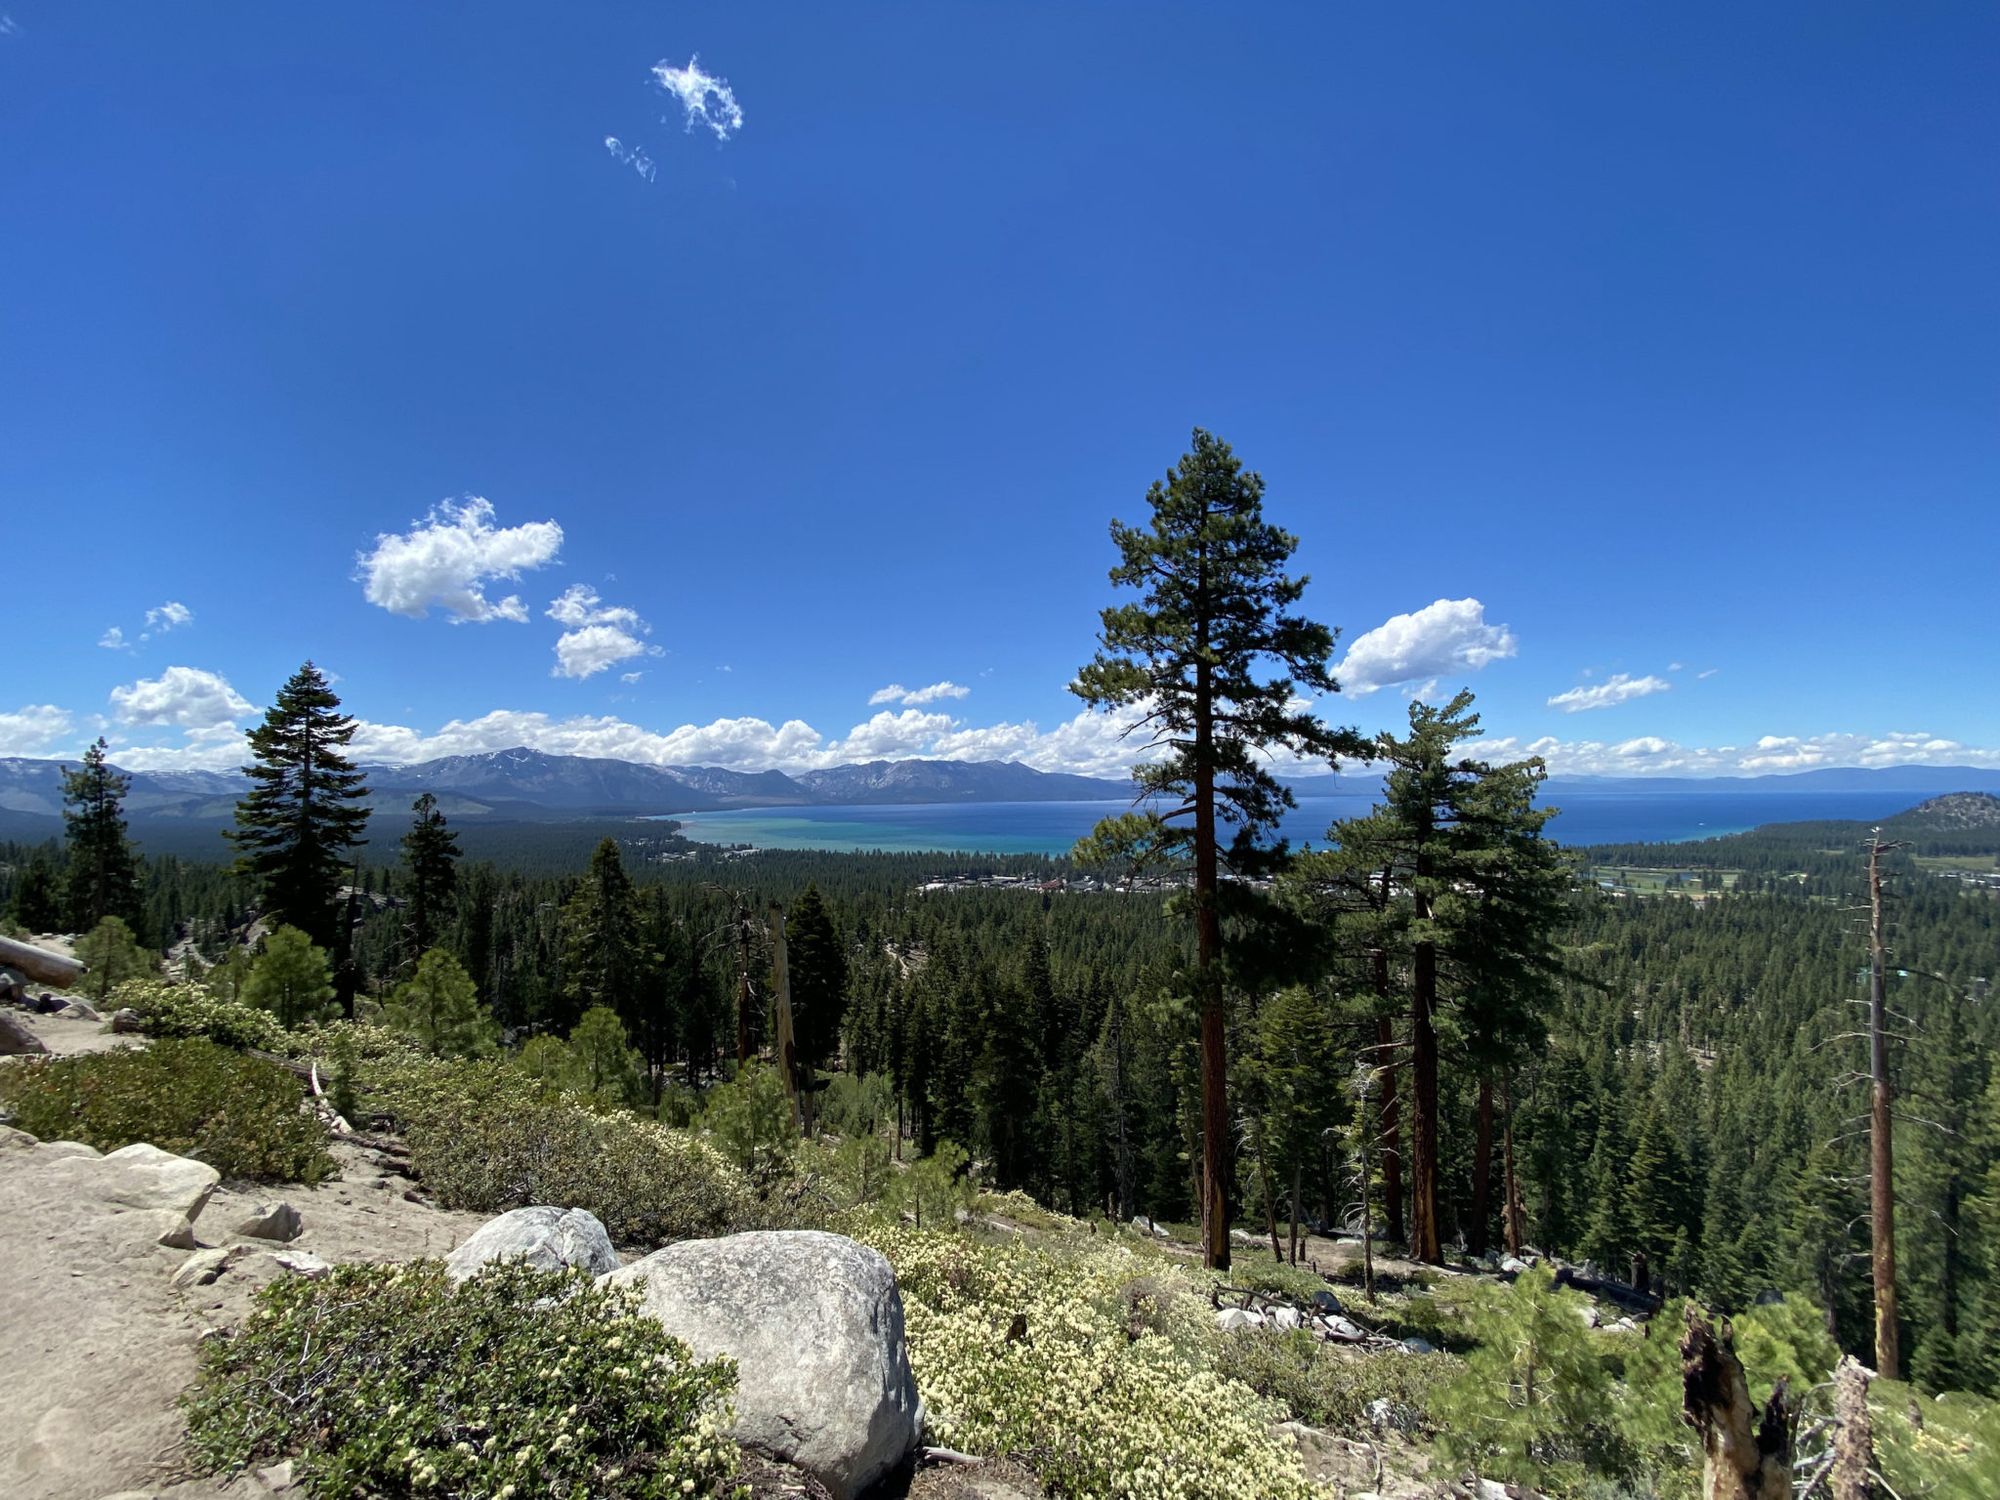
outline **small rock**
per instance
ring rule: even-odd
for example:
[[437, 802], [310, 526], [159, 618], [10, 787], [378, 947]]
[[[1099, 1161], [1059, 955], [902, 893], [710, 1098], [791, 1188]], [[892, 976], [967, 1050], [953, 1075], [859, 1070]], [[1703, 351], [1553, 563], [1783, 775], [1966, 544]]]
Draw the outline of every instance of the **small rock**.
[[1636, 1321], [1629, 1317], [1620, 1317], [1612, 1326], [1616, 1331], [1635, 1332], [1639, 1329]]
[[143, 1023], [139, 1012], [129, 1007], [121, 1007], [110, 1016], [109, 1025], [112, 1032], [118, 1034], [137, 1034], [143, 1032]]
[[230, 1231], [237, 1236], [283, 1242], [288, 1242], [297, 1238], [303, 1231], [302, 1219], [297, 1209], [287, 1202], [278, 1202], [259, 1205]]
[[283, 1270], [307, 1279], [319, 1279], [331, 1273], [332, 1265], [321, 1257], [305, 1251], [287, 1251], [283, 1252], [271, 1252], [271, 1257]]
[[102, 1021], [102, 1016], [88, 1001], [72, 996], [56, 1013], [59, 1017], [93, 1022]]
[[1601, 1325], [1601, 1314], [1597, 1305], [1593, 1302], [1587, 1302], [1578, 1309], [1583, 1322], [1587, 1327], [1596, 1328]]
[[294, 1484], [293, 1465], [291, 1460], [287, 1459], [271, 1466], [259, 1469], [256, 1476], [258, 1480], [274, 1493], [281, 1493], [292, 1489]]
[[550, 1206], [533, 1206], [509, 1211], [481, 1226], [446, 1259], [447, 1274], [454, 1282], [468, 1279], [487, 1264], [505, 1260], [520, 1260], [537, 1269], [554, 1271], [577, 1266], [596, 1276], [617, 1270], [620, 1263], [602, 1223], [588, 1211]]
[[143, 1221], [143, 1225], [134, 1225], [151, 1236], [153, 1243], [170, 1248], [192, 1251], [200, 1248], [191, 1221], [184, 1215], [171, 1210], [143, 1210], [118, 1216], [118, 1221]]
[[1476, 1479], [1475, 1484], [1475, 1492], [1479, 1500], [1512, 1500], [1507, 1487], [1499, 1482], [1487, 1479]]
[[1217, 1329], [1225, 1333], [1233, 1333], [1241, 1330], [1262, 1327], [1264, 1320], [1261, 1315], [1253, 1311], [1239, 1308], [1222, 1309], [1216, 1316]]
[[195, 1250], [172, 1275], [170, 1285], [185, 1289], [209, 1285], [216, 1281], [242, 1253], [241, 1247]]
[[1366, 1404], [1365, 1413], [1370, 1424], [1377, 1429], [1385, 1428], [1391, 1425], [1393, 1416], [1392, 1403], [1385, 1397], [1379, 1397]]
[[1300, 1314], [1294, 1307], [1280, 1306], [1271, 1311], [1270, 1320], [1276, 1327], [1286, 1330], [1295, 1330], [1301, 1326], [1302, 1319]]
[[19, 1018], [10, 1014], [0, 1013], [0, 1056], [22, 1056], [45, 1055], [48, 1051], [46, 1044]]
[[1326, 1337], [1342, 1342], [1359, 1343], [1365, 1340], [1366, 1334], [1359, 1326], [1346, 1318], [1338, 1316], [1316, 1320], [1317, 1326], [1322, 1329]]
[[1499, 1266], [1500, 1272], [1517, 1275], [1524, 1273], [1530, 1269], [1530, 1263], [1518, 1257], [1510, 1255], [1501, 1261]]
[[1437, 1352], [1435, 1346], [1421, 1337], [1412, 1335], [1406, 1337], [1401, 1341], [1406, 1349], [1415, 1354], [1429, 1354]]

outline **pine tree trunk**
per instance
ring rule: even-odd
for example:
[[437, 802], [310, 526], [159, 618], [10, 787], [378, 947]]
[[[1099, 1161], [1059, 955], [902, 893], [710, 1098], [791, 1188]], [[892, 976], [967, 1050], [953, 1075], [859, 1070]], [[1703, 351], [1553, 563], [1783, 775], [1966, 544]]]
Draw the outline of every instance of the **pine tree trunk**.
[[1871, 927], [1870, 1065], [1871, 1087], [1871, 1217], [1876, 1369], [1882, 1378], [1898, 1379], [1900, 1367], [1894, 1227], [1892, 1092], [1888, 1068], [1886, 1030], [1884, 921], [1880, 868], [1881, 842], [1877, 840], [1870, 845], [1869, 868]]
[[1872, 1431], [1867, 1396], [1871, 1373], [1850, 1355], [1842, 1358], [1834, 1374], [1834, 1458], [1830, 1478], [1833, 1500], [1876, 1500], [1870, 1474], [1873, 1464]]
[[1683, 1419], [1699, 1433], [1704, 1453], [1703, 1500], [1789, 1500], [1791, 1493], [1791, 1412], [1785, 1382], [1781, 1379], [1761, 1412], [1752, 1402], [1744, 1369], [1733, 1348], [1733, 1330], [1727, 1319], [1722, 1320], [1719, 1334], [1691, 1302], [1686, 1309], [1686, 1331], [1681, 1345], [1684, 1387]]
[[1478, 1092], [1470, 1222], [1467, 1231], [1467, 1248], [1474, 1257], [1483, 1256], [1489, 1248], [1488, 1239], [1494, 1115], [1493, 1086], [1490, 1079], [1482, 1076], [1479, 1081]]
[[1414, 1111], [1411, 1134], [1412, 1159], [1408, 1248], [1411, 1259], [1441, 1264], [1442, 1254], [1437, 1212], [1438, 1137], [1438, 1047], [1434, 1021], [1436, 982], [1436, 956], [1433, 944], [1419, 943], [1414, 950], [1411, 1022], [1411, 1065]]
[[1302, 1179], [1302, 1169], [1295, 1165], [1291, 1185], [1291, 1200], [1289, 1246], [1289, 1263], [1296, 1266], [1299, 1260], [1300, 1224], [1300, 1202]]
[[1230, 1262], [1227, 1203], [1229, 1119], [1227, 1105], [1226, 1041], [1221, 968], [1221, 933], [1217, 901], [1219, 885], [1214, 779], [1211, 669], [1204, 659], [1197, 668], [1194, 796], [1195, 848], [1193, 893], [1197, 923], [1197, 989], [1200, 1008], [1200, 1061], [1202, 1104], [1202, 1173], [1201, 1192], [1204, 1263], [1210, 1269], [1228, 1269]]

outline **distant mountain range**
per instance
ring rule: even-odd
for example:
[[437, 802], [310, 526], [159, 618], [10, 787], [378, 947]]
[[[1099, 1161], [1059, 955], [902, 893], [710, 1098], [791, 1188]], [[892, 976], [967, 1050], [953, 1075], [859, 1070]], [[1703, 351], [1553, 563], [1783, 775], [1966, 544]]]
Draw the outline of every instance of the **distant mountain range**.
[[[649, 765], [613, 759], [556, 755], [520, 748], [405, 765], [364, 764], [372, 805], [400, 810], [428, 790], [450, 817], [542, 821], [606, 815], [639, 816], [766, 806], [1005, 802], [1130, 799], [1131, 783], [1036, 771], [1019, 763], [926, 760], [878, 761], [789, 775], [777, 771], [741, 772], [714, 767]], [[130, 772], [127, 815], [136, 822], [170, 819], [198, 823], [230, 821], [247, 783], [237, 771]], [[0, 810], [16, 828], [61, 813], [61, 761], [0, 757]]]
[[[419, 793], [430, 791], [450, 817], [499, 821], [551, 821], [603, 816], [643, 816], [749, 807], [1130, 800], [1131, 782], [1038, 771], [1018, 763], [927, 760], [877, 761], [798, 773], [734, 771], [716, 767], [651, 765], [612, 759], [556, 755], [518, 748], [403, 765], [365, 765], [372, 803], [385, 809], [404, 810]], [[2000, 771], [1959, 767], [1906, 766], [1874, 769], [1831, 769], [1762, 777], [1692, 778], [1554, 777], [1546, 785], [1549, 798], [1741, 791], [1774, 792], [1906, 791], [1916, 796], [2000, 790]], [[228, 823], [246, 783], [238, 771], [133, 772], [126, 808], [134, 822]], [[50, 831], [61, 810], [61, 761], [0, 757], [0, 831], [36, 835]], [[1367, 774], [1297, 778], [1290, 783], [1300, 795], [1372, 792], [1378, 779]]]

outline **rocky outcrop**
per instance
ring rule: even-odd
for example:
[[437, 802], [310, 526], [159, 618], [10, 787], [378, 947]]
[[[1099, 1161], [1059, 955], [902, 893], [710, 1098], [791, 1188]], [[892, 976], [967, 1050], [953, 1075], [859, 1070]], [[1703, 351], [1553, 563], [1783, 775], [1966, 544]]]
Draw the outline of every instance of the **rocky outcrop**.
[[193, 1224], [219, 1183], [220, 1175], [213, 1167], [140, 1142], [100, 1156], [80, 1143], [53, 1142], [37, 1148], [43, 1179], [53, 1190], [112, 1208], [120, 1235], [135, 1242], [189, 1249], [194, 1248]]
[[842, 1236], [814, 1231], [769, 1231], [674, 1244], [604, 1278], [607, 1283], [641, 1286], [646, 1311], [703, 1358], [726, 1353], [739, 1365], [734, 1438], [740, 1443], [808, 1471], [839, 1500], [849, 1500], [894, 1468], [922, 1438], [922, 1408], [909, 1365], [900, 1295], [889, 1262], [878, 1253]]
[[617, 1269], [620, 1263], [602, 1223], [588, 1211], [550, 1206], [532, 1206], [513, 1210], [486, 1223], [451, 1253], [446, 1262], [447, 1273], [454, 1282], [467, 1279], [489, 1264], [505, 1260], [522, 1260], [534, 1268], [551, 1271], [577, 1267], [596, 1277]]

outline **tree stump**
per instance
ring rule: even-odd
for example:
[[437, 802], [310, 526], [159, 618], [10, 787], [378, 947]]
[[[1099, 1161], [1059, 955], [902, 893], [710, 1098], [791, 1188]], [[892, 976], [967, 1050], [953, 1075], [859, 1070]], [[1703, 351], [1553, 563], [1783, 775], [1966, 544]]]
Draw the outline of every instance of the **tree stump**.
[[1790, 1500], [1792, 1415], [1785, 1382], [1781, 1378], [1761, 1411], [1753, 1402], [1745, 1371], [1733, 1348], [1733, 1327], [1725, 1317], [1718, 1332], [1692, 1303], [1686, 1311], [1686, 1332], [1681, 1345], [1684, 1385], [1684, 1420], [1700, 1433], [1704, 1452], [1703, 1500]]

